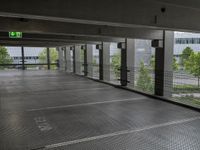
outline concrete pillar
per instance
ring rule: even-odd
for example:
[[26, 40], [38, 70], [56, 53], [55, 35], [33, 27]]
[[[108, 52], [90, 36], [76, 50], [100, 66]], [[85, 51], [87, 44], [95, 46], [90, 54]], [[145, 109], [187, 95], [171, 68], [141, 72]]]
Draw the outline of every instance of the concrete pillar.
[[110, 44], [112, 43], [107, 42], [103, 42], [103, 80], [106, 81], [110, 81]]
[[128, 75], [127, 80], [129, 81], [128, 86], [130, 87], [134, 87], [135, 83], [135, 68], [136, 70], [135, 66], [136, 68], [135, 63], [135, 54], [136, 52], [135, 39], [126, 39], [127, 56], [127, 67], [128, 73], [127, 77]]
[[65, 71], [66, 65], [66, 59], [65, 55], [66, 47], [63, 47], [61, 48], [62, 52], [62, 60], [63, 58], [62, 63], [63, 61], [62, 68], [61, 67], [62, 71]]
[[93, 64], [92, 66], [93, 60], [93, 45], [89, 44], [86, 45], [87, 55], [87, 62], [88, 66], [87, 64], [88, 68], [88, 71], [87, 76], [89, 77], [93, 77]]
[[81, 58], [80, 59], [81, 50], [81, 46], [80, 45], [76, 45], [75, 48], [75, 65], [76, 63], [75, 68], [75, 73], [80, 75], [81, 73], [81, 66], [82, 64], [80, 60]]
[[173, 62], [173, 58], [174, 42], [174, 32], [172, 31], [165, 31], [164, 36], [164, 58], [165, 56], [164, 63], [164, 97], [170, 98], [172, 96], [173, 86], [173, 68], [172, 66]]
[[68, 72], [72, 72], [72, 67], [71, 69], [72, 64], [72, 60], [70, 52], [70, 47], [66, 47], [66, 71]]
[[71, 62], [73, 71], [71, 72], [75, 73], [76, 71], [76, 65], [75, 52], [75, 46], [71, 46], [70, 49], [70, 56], [72, 52], [71, 60], [73, 60]]
[[64, 67], [63, 68], [65, 72], [67, 69], [67, 65], [66, 52], [66, 47], [63, 47], [63, 59]]
[[62, 47], [59, 47], [58, 49], [59, 63], [59, 70], [63, 70], [64, 62], [63, 61], [64, 55], [63, 57], [63, 52]]
[[167, 97], [171, 97], [173, 88], [173, 70], [172, 66], [173, 62], [173, 55], [174, 37], [174, 33], [171, 31], [164, 31], [163, 41], [155, 40], [152, 43], [152, 45], [156, 48], [155, 61], [155, 95]]

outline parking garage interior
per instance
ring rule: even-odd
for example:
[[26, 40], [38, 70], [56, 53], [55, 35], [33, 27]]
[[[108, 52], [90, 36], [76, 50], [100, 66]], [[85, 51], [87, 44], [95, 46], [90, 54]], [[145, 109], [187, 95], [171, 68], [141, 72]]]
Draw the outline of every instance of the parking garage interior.
[[[82, 2], [73, 0], [41, 1], [34, 2], [30, 1], [2, 0], [0, 7], [0, 139], [0, 150], [82, 150], [161, 150], [200, 150], [200, 115], [199, 110], [200, 106], [199, 69], [200, 52], [194, 50], [186, 45], [184, 49], [192, 51], [189, 57], [185, 57], [181, 54], [174, 54], [177, 44], [198, 43], [198, 35], [200, 28], [198, 21], [199, 15], [200, 3], [195, 0], [190, 2], [184, 1], [153, 0], [133, 1], [86, 1]], [[183, 33], [192, 34], [192, 38], [184, 37]], [[184, 57], [185, 62], [177, 63]]]

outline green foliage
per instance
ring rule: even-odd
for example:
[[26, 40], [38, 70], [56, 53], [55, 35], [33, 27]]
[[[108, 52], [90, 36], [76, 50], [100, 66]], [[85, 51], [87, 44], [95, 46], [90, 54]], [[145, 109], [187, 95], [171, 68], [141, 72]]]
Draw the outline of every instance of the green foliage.
[[115, 74], [116, 78], [119, 78], [120, 77], [120, 73], [121, 61], [121, 56], [119, 52], [118, 52], [114, 54], [112, 58], [111, 64]]
[[199, 108], [200, 104], [200, 98], [196, 97], [195, 97], [192, 95], [187, 95], [185, 96], [177, 97], [173, 97], [174, 100], [179, 102], [194, 106], [198, 106]]
[[184, 66], [185, 66], [185, 62], [189, 59], [190, 55], [195, 51], [189, 47], [187, 47], [182, 51], [181, 58], [181, 65]]
[[186, 93], [190, 92], [193, 93], [197, 92], [198, 94], [199, 90], [198, 86], [189, 84], [182, 84], [180, 85], [174, 85], [173, 89], [173, 93]]
[[152, 79], [150, 75], [147, 67], [145, 67], [144, 62], [141, 62], [140, 65], [139, 71], [139, 75], [137, 81], [137, 88], [140, 90], [148, 92], [152, 92], [153, 90], [153, 86]]
[[190, 56], [186, 62], [185, 60], [185, 66], [186, 70], [196, 77], [198, 78], [198, 88], [200, 84], [200, 52], [194, 53], [196, 52], [192, 52]]
[[174, 71], [178, 70], [179, 66], [175, 57], [173, 57], [173, 62], [172, 67]]
[[81, 49], [80, 52], [80, 62], [84, 62], [84, 49]]
[[97, 64], [97, 59], [94, 57], [93, 56], [92, 65], [96, 66], [98, 63]]
[[155, 56], [153, 55], [151, 56], [150, 65], [152, 69], [155, 69]]
[[[179, 66], [175, 57], [173, 57], [173, 62], [172, 67], [174, 71], [178, 70]], [[151, 58], [150, 63], [151, 68], [154, 69], [155, 69], [155, 57], [154, 54]]]
[[[58, 53], [56, 49], [55, 48], [51, 48], [49, 49], [50, 53], [50, 62], [52, 63], [56, 63], [58, 59]], [[46, 63], [47, 61], [47, 49], [45, 48], [41, 53], [40, 51], [39, 58], [40, 63]], [[51, 69], [56, 69], [56, 66], [55, 65], [51, 65]]]
[[[6, 48], [2, 46], [0, 46], [0, 64], [12, 64], [13, 61], [10, 56]], [[0, 69], [4, 69], [4, 67], [2, 66], [0, 66]]]

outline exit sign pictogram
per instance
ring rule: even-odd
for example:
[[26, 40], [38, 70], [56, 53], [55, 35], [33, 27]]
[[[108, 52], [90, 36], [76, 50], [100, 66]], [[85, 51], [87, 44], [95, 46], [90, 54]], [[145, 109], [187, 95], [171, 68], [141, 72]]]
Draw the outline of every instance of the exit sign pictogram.
[[9, 38], [22, 38], [22, 32], [9, 32]]

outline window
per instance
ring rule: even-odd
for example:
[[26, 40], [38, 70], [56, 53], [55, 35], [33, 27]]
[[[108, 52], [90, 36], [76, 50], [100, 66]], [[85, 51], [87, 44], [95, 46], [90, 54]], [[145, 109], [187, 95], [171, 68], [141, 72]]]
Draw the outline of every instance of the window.
[[176, 44], [200, 44], [200, 38], [176, 38], [175, 41]]

